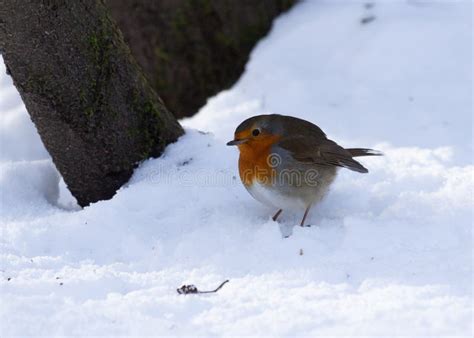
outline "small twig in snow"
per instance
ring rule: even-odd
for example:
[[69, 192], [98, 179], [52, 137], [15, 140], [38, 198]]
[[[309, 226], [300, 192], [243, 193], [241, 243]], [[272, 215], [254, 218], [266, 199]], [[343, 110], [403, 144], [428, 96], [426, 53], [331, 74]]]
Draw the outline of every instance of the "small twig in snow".
[[374, 21], [375, 19], [376, 21], [376, 17], [372, 15], [365, 17], [360, 20], [360, 23], [363, 25], [368, 24]]
[[192, 285], [184, 285], [177, 289], [177, 292], [180, 294], [198, 294], [211, 293], [215, 293], [223, 287], [229, 280], [226, 280], [220, 284], [215, 290], [207, 291], [199, 291], [196, 286]]

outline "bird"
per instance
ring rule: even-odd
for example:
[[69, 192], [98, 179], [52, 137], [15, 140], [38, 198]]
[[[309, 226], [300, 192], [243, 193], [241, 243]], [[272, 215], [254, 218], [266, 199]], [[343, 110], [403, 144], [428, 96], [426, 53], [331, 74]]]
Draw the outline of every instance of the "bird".
[[235, 130], [234, 139], [228, 142], [227, 146], [237, 146], [240, 152], [238, 163], [240, 179], [250, 195], [258, 201], [277, 210], [272, 219], [276, 221], [284, 209], [305, 211], [299, 226], [305, 226], [305, 221], [311, 206], [321, 201], [335, 178], [339, 168], [345, 168], [360, 173], [368, 173], [367, 169], [353, 158], [364, 156], [376, 156], [383, 155], [380, 151], [364, 148], [344, 148], [328, 138], [324, 132], [316, 125], [308, 121], [295, 117], [277, 114], [253, 116], [243, 121]]

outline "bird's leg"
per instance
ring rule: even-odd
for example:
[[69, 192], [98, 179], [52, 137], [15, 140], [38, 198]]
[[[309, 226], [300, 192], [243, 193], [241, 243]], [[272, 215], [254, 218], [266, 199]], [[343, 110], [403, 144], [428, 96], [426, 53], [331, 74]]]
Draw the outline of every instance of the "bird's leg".
[[272, 218], [273, 221], [276, 221], [280, 214], [281, 214], [282, 210], [283, 209], [279, 209], [276, 213]]
[[304, 223], [306, 218], [311, 206], [311, 203], [306, 209], [300, 224], [301, 227], [304, 227]]

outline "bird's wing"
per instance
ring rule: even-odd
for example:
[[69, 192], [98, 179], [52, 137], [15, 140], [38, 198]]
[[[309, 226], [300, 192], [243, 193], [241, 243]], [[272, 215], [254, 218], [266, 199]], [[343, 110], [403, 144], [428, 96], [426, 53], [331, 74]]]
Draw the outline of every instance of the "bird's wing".
[[326, 166], [338, 166], [362, 173], [366, 173], [369, 171], [359, 163], [353, 159], [351, 153], [331, 140], [327, 139], [323, 133], [322, 135], [302, 136], [296, 136], [284, 137], [278, 142], [278, 146], [289, 151], [292, 157], [297, 161], [310, 164], [311, 163]]

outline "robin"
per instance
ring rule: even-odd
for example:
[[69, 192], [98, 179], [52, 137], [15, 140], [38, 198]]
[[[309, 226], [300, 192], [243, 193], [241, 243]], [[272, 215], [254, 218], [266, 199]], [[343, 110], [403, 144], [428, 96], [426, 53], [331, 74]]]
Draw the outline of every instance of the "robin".
[[316, 125], [305, 120], [289, 116], [273, 114], [254, 116], [242, 122], [236, 129], [234, 139], [226, 144], [230, 146], [237, 145], [240, 152], [239, 163], [239, 174], [242, 182], [250, 194], [257, 200], [278, 210], [272, 219], [276, 221], [283, 209], [305, 210], [300, 225], [304, 226], [305, 220], [312, 205], [321, 200], [334, 180], [338, 169], [342, 167], [361, 173], [368, 173], [367, 169], [353, 157], [382, 155], [382, 153], [371, 149], [357, 148], [345, 149], [326, 137], [325, 133]]

